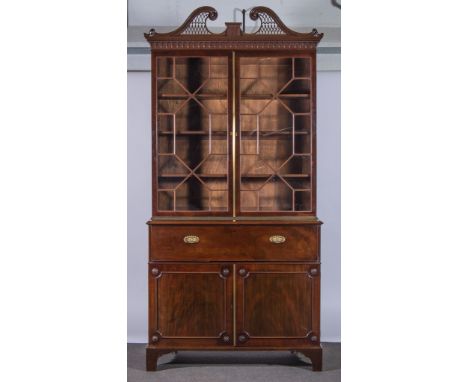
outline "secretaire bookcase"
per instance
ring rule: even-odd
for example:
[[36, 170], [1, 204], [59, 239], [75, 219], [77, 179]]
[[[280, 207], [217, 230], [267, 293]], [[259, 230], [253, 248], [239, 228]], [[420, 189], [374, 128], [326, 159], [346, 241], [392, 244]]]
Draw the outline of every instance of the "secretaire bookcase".
[[315, 29], [309, 33], [298, 33], [288, 28], [273, 11], [265, 7], [254, 7], [248, 16], [256, 22], [255, 32], [246, 33], [240, 23], [227, 21], [224, 33], [213, 33], [207, 26], [207, 21], [217, 19], [217, 11], [211, 7], [202, 7], [195, 10], [179, 28], [169, 33], [158, 33], [153, 29], [145, 36], [151, 47], [152, 71], [152, 217], [149, 223], [149, 324], [146, 369], [155, 371], [159, 355], [180, 350], [282, 350], [299, 351], [311, 359], [314, 370], [322, 370], [322, 352], [320, 341], [320, 223], [316, 215], [316, 47], [322, 37]]

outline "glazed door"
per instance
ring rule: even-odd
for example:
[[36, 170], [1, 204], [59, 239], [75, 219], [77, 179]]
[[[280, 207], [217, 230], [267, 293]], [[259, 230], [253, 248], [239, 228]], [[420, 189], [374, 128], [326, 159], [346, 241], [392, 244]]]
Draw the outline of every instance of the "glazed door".
[[236, 264], [236, 345], [242, 347], [266, 347], [270, 346], [298, 348], [319, 344], [320, 312], [320, 288], [319, 265], [303, 264], [258, 264]]
[[149, 344], [160, 348], [189, 347], [187, 348], [228, 346], [233, 344], [233, 284], [232, 265], [220, 264], [188, 264], [151, 263], [149, 269]]
[[239, 157], [238, 188], [240, 192], [238, 199], [238, 215], [280, 215], [315, 214], [315, 75], [315, 55], [279, 56], [271, 53], [264, 55], [249, 53], [238, 54], [236, 61], [238, 104]]
[[192, 55], [171, 52], [171, 53], [153, 53], [153, 105], [155, 118], [153, 125], [153, 215], [179, 216], [232, 215], [231, 142], [230, 138], [232, 109], [231, 74], [231, 56], [227, 54], [209, 56], [200, 54]]

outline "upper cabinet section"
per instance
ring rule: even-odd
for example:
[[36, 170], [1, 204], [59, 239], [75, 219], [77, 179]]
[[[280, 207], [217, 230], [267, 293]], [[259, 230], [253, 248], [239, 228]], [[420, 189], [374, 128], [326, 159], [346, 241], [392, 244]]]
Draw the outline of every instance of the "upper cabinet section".
[[178, 217], [222, 216], [236, 219], [240, 217], [315, 215], [315, 175], [316, 171], [315, 136], [316, 45], [323, 36], [315, 30], [309, 33], [294, 32], [285, 26], [274, 12], [264, 7], [252, 8], [249, 17], [257, 22], [257, 29], [249, 34], [242, 32], [241, 23], [226, 23], [227, 28], [223, 33], [213, 34], [207, 26], [207, 21], [216, 19], [217, 13], [212, 7], [203, 7], [194, 11], [181, 27], [170, 33], [160, 34], [153, 30], [145, 36], [152, 47], [153, 173], [153, 216]]

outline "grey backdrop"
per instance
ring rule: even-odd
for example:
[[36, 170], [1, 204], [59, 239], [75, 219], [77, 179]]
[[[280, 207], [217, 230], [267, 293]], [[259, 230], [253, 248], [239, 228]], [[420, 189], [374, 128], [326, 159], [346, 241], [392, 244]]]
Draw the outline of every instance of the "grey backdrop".
[[[128, 155], [128, 176], [127, 180], [128, 196], [128, 224], [127, 228], [128, 252], [127, 266], [128, 288], [128, 342], [146, 342], [147, 318], [147, 276], [146, 269], [148, 249], [147, 227], [145, 223], [151, 217], [151, 163], [150, 72], [128, 72], [128, 131], [127, 135]], [[318, 198], [317, 202], [318, 216], [324, 223], [322, 227], [322, 341], [340, 342], [340, 72], [334, 72], [318, 72], [317, 91], [318, 122], [317, 126], [318, 148]]]

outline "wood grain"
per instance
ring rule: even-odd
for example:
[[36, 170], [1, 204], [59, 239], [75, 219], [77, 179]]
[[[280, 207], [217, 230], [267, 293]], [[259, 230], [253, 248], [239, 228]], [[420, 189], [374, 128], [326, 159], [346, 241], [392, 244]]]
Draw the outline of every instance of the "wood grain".
[[237, 336], [244, 335], [249, 338], [238, 346], [284, 346], [288, 344], [298, 346], [310, 344], [318, 345], [320, 340], [320, 313], [319, 298], [320, 293], [319, 264], [275, 264], [267, 263], [263, 264], [248, 263], [236, 265], [240, 272], [236, 278], [236, 304], [237, 308], [236, 323]]
[[[207, 346], [220, 345], [224, 346], [232, 344], [232, 325], [233, 293], [232, 264], [181, 264], [149, 263], [149, 300], [150, 304], [149, 317], [149, 343], [155, 346], [175, 347], [180, 346]], [[158, 270], [155, 275], [153, 268]], [[226, 342], [225, 336], [230, 337]]]
[[[319, 261], [319, 234], [320, 226], [313, 224], [306, 225], [296, 224], [283, 225], [279, 224], [270, 226], [256, 225], [241, 225], [233, 223], [224, 225], [210, 224], [201, 225], [197, 224], [171, 225], [150, 225], [150, 261], [300, 261]], [[184, 237], [188, 235], [196, 235], [201, 239], [195, 244], [188, 244], [184, 242]], [[285, 242], [280, 244], [272, 243], [269, 238], [274, 235], [281, 235], [286, 238]]]

